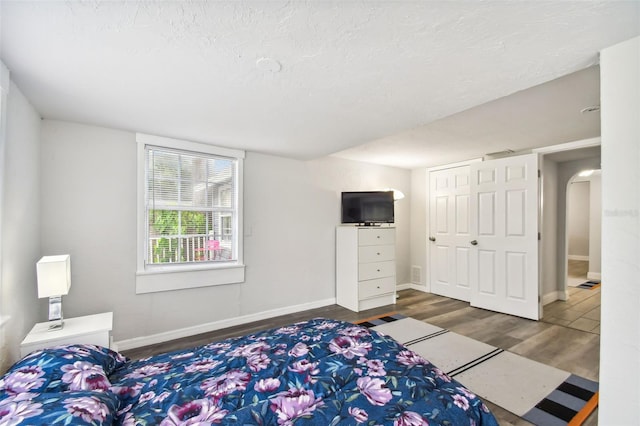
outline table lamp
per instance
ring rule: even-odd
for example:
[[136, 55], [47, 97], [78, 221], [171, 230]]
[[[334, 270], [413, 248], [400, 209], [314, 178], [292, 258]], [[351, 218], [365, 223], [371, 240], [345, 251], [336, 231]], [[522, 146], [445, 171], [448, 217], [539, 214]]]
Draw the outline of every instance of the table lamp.
[[37, 272], [38, 294], [39, 298], [49, 297], [49, 318], [50, 323], [49, 330], [57, 330], [63, 328], [62, 296], [68, 294], [71, 285], [70, 262], [70, 255], [57, 255], [55, 256], [43, 256], [37, 263]]

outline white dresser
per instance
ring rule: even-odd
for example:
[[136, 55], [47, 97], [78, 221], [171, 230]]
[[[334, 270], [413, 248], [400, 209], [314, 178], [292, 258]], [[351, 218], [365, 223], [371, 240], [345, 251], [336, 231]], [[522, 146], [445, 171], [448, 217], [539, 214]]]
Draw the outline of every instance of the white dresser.
[[376, 227], [338, 226], [336, 233], [336, 262], [337, 300], [338, 304], [356, 312], [390, 304], [395, 304], [396, 296], [395, 228], [388, 227]]

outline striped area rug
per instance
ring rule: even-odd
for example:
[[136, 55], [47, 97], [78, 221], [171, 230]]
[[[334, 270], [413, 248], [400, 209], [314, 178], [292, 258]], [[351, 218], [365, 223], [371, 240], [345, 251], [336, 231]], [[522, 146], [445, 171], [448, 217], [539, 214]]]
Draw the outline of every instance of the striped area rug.
[[481, 397], [517, 415], [534, 424], [547, 426], [580, 425], [598, 405], [598, 383], [543, 364], [424, 322], [395, 313], [390, 313], [382, 316], [361, 321], [360, 324], [390, 336], [424, 357]]

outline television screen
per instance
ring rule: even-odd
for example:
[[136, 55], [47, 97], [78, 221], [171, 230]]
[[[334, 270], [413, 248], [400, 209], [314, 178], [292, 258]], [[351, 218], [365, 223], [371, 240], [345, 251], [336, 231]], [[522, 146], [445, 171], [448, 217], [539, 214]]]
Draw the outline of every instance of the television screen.
[[342, 223], [360, 223], [364, 224], [383, 223], [394, 223], [394, 208], [393, 191], [362, 191], [360, 192], [342, 192]]

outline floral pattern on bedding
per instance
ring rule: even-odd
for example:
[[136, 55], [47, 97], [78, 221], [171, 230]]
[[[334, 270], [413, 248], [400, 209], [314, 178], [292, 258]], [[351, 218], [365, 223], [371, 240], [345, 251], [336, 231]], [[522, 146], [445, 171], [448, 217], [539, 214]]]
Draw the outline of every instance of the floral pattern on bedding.
[[12, 366], [6, 374], [0, 378], [0, 397], [6, 394], [13, 395], [21, 393], [28, 393], [89, 390], [107, 390], [111, 385], [107, 376], [117, 368], [123, 366], [127, 359], [122, 355], [107, 348], [84, 344], [58, 346], [32, 352], [24, 358]]
[[22, 424], [27, 425], [113, 425], [119, 405], [118, 397], [109, 392], [91, 391], [67, 391], [52, 393], [24, 393], [5, 396], [0, 402], [0, 426], [10, 426]]
[[393, 425], [397, 426], [446, 425], [497, 425], [495, 419], [479, 398], [419, 355], [409, 350], [389, 337], [363, 327], [344, 322], [325, 319], [315, 319], [246, 336], [234, 338], [188, 350], [178, 351], [132, 362], [110, 374], [111, 390], [121, 399], [117, 422], [124, 425], [205, 425], [214, 424], [237, 425]]

